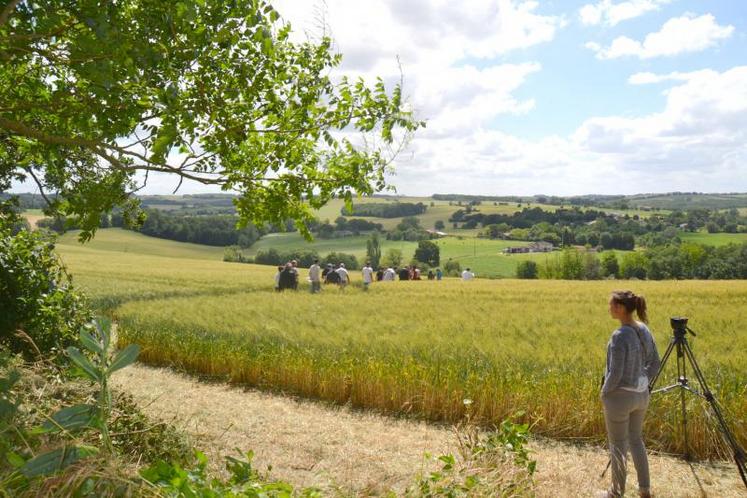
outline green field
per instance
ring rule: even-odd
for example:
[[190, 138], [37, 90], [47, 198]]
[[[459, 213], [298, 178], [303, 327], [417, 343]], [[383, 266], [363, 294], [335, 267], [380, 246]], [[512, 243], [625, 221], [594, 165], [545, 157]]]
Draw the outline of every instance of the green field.
[[222, 260], [224, 248], [204, 245], [179, 242], [147, 236], [133, 231], [116, 228], [98, 229], [93, 241], [83, 244], [78, 243], [78, 231], [70, 231], [59, 237], [57, 242], [58, 246], [64, 246], [66, 251], [73, 250], [93, 250], [161, 256], [173, 258], [207, 259]]
[[727, 233], [715, 233], [699, 232], [695, 233], [687, 232], [683, 232], [679, 236], [682, 241], [715, 246], [721, 246], [733, 243], [741, 244], [742, 243], [747, 242], [747, 233], [739, 233], [735, 234]]
[[[320, 296], [303, 292], [279, 294], [272, 291], [274, 271], [271, 267], [146, 255], [62, 244], [57, 247], [79, 286], [85, 288], [99, 306], [109, 309], [120, 322], [120, 343], [136, 342], [143, 347], [142, 360], [151, 364], [174, 365], [196, 373], [217, 376], [235, 382], [359, 407], [446, 421], [456, 421], [465, 414], [464, 398], [472, 400], [473, 415], [486, 424], [521, 410], [535, 424], [534, 432], [553, 437], [601, 440], [605, 431], [598, 399], [598, 379], [603, 369], [605, 345], [614, 323], [607, 315], [606, 300], [612, 288], [631, 285], [649, 298], [653, 329], [662, 352], [670, 336], [668, 316], [682, 314], [692, 317], [692, 326], [701, 333], [693, 341], [695, 352], [743, 442], [747, 440], [747, 344], [743, 318], [747, 305], [747, 282], [678, 281], [625, 283], [497, 280], [378, 283], [366, 294], [359, 287], [359, 272], [353, 272], [354, 285], [343, 291], [326, 287]], [[675, 451], [682, 449], [675, 398], [661, 396], [654, 401], [647, 428], [650, 447]], [[719, 446], [693, 399], [690, 439], [697, 455], [719, 455]], [[664, 377], [673, 378], [671, 367]]]

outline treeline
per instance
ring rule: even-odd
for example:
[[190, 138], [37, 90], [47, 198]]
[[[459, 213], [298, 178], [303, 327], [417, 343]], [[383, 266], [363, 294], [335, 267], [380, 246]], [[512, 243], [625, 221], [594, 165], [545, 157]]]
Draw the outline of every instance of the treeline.
[[345, 216], [378, 217], [381, 218], [395, 218], [418, 215], [426, 212], [427, 206], [421, 202], [416, 203], [396, 202], [391, 203], [365, 203], [354, 205], [351, 211], [345, 207], [341, 208], [341, 214]]
[[363, 232], [378, 231], [383, 231], [383, 224], [376, 223], [361, 219], [349, 219], [341, 216], [336, 219], [334, 225], [328, 222], [318, 223], [320, 222], [310, 224], [309, 228], [319, 239], [329, 239], [348, 235], [351, 233], [354, 235], [359, 235]]
[[259, 250], [252, 259], [242, 255], [238, 247], [234, 246], [225, 249], [223, 260], [231, 262], [251, 263], [276, 266], [284, 265], [288, 262], [295, 260], [299, 267], [306, 268], [310, 267], [313, 262], [318, 259], [322, 265], [331, 264], [336, 265], [342, 262], [348, 270], [356, 270], [360, 269], [360, 264], [355, 255], [335, 252], [331, 252], [322, 258], [315, 250], [302, 250], [280, 251], [274, 248], [263, 250]]
[[[252, 225], [237, 230], [236, 224], [239, 217], [230, 215], [183, 216], [167, 214], [169, 212], [149, 209], [144, 223], [137, 230], [145, 235], [172, 240], [214, 246], [222, 246], [237, 245], [243, 247], [250, 247], [265, 233]], [[112, 226], [125, 228], [121, 215], [116, 217], [112, 215]]]
[[[254, 244], [263, 235], [277, 230], [272, 227], [266, 228], [261, 230], [250, 224], [241, 229], [235, 228], [239, 217], [232, 215], [214, 215], [196, 216], [171, 214], [167, 211], [152, 209], [146, 209], [146, 218], [142, 226], [133, 228], [127, 224], [122, 212], [116, 211], [108, 215], [102, 216], [99, 223], [99, 228], [122, 228], [140, 232], [149, 236], [182, 242], [186, 242], [214, 246], [222, 246], [236, 245], [247, 248]], [[61, 233], [78, 228], [73, 222], [63, 217], [39, 219], [37, 226]], [[294, 229], [292, 222], [285, 228]]]
[[538, 207], [528, 208], [509, 214], [484, 214], [470, 206], [455, 212], [449, 221], [461, 224], [462, 228], [485, 227], [480, 236], [493, 239], [499, 238], [504, 239], [546, 241], [558, 246], [579, 245], [609, 249], [630, 250], [637, 246], [652, 247], [664, 246], [679, 241], [679, 232], [696, 232], [705, 229], [710, 233], [725, 232], [730, 233], [747, 232], [747, 217], [741, 215], [737, 209], [722, 211], [695, 209], [684, 211], [674, 211], [666, 215], [656, 214], [646, 217], [626, 214], [620, 215], [592, 209], [583, 210], [576, 207], [559, 209], [554, 212], [544, 210]]
[[568, 249], [540, 264], [530, 261], [521, 263], [517, 270], [517, 278], [534, 278], [580, 280], [591, 280], [611, 278], [661, 280], [706, 279], [720, 280], [739, 279], [747, 279], [747, 243], [715, 247], [692, 243], [682, 243], [648, 249], [644, 251], [629, 252], [620, 257], [614, 252], [603, 252], [600, 256], [592, 252], [586, 252]]

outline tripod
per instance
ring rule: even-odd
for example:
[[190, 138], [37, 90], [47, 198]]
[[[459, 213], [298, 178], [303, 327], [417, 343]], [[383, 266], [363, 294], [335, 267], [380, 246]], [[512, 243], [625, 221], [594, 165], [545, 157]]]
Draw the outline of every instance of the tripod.
[[[747, 467], [745, 451], [740, 446], [727, 425], [719, 405], [709, 388], [687, 340], [686, 333], [697, 336], [687, 325], [688, 319], [683, 317], [672, 317], [670, 321], [673, 331], [673, 336], [662, 358], [659, 370], [650, 382], [649, 389], [652, 394], [663, 393], [679, 389], [681, 404], [681, 411], [685, 448], [685, 458], [690, 459], [687, 432], [686, 391], [707, 400], [716, 416], [719, 429], [724, 440], [732, 452], [735, 463], [745, 487], [747, 487]], [[676, 351], [677, 378], [674, 384], [654, 390], [655, 385], [673, 351]], [[689, 363], [699, 385], [700, 390], [690, 386], [686, 368]]]

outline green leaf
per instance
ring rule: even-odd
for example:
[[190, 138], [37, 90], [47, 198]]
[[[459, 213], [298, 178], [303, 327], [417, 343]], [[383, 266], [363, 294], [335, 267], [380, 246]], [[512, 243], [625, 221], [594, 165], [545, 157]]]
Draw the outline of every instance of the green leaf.
[[79, 404], [61, 410], [52, 415], [51, 420], [47, 420], [42, 426], [47, 432], [56, 432], [62, 430], [73, 430], [90, 426], [95, 414], [96, 409], [93, 405]]
[[25, 463], [20, 470], [23, 475], [28, 478], [52, 474], [61, 470], [83, 458], [89, 457], [98, 453], [98, 449], [88, 446], [82, 446], [78, 447], [64, 447], [41, 454]]
[[89, 359], [85, 356], [75, 347], [68, 347], [66, 351], [71, 360], [92, 380], [99, 383], [101, 379], [99, 372]]
[[22, 467], [26, 462], [21, 456], [11, 451], [6, 454], [7, 460], [11, 466], [17, 469]]
[[135, 344], [131, 344], [117, 353], [108, 370], [108, 375], [131, 364], [134, 362], [139, 354], [140, 350], [139, 346]]
[[81, 329], [80, 334], [80, 341], [83, 347], [94, 353], [101, 355], [103, 351], [102, 345], [89, 331], [85, 329]]

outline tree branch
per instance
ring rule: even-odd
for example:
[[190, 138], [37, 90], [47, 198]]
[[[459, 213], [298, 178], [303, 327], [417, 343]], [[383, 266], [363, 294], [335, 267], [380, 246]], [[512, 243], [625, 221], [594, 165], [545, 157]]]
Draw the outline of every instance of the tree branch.
[[3, 9], [0, 13], [0, 26], [4, 25], [7, 21], [13, 11], [20, 2], [22, 0], [11, 0]]

